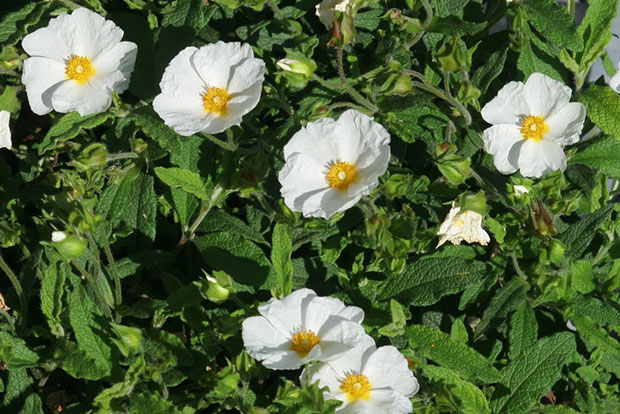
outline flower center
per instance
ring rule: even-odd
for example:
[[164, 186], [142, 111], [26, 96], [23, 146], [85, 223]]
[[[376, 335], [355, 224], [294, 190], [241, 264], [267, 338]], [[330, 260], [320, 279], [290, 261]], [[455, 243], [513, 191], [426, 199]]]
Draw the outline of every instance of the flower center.
[[346, 395], [349, 402], [353, 402], [361, 399], [366, 401], [370, 400], [370, 391], [372, 390], [372, 386], [366, 376], [362, 374], [351, 374], [345, 378], [340, 388]]
[[81, 85], [85, 84], [89, 78], [93, 76], [96, 72], [89, 58], [80, 56], [73, 56], [67, 63], [65, 71], [67, 79], [73, 80]]
[[293, 336], [292, 343], [290, 349], [294, 351], [302, 358], [306, 357], [313, 347], [319, 344], [320, 340], [318, 336], [311, 330], [306, 331], [304, 330], [300, 330]]
[[214, 113], [220, 116], [227, 114], [227, 104], [230, 98], [230, 96], [225, 88], [210, 87], [207, 92], [202, 94], [203, 104], [205, 112], [210, 113]]
[[539, 116], [527, 116], [524, 120], [522, 124], [521, 129], [522, 136], [526, 139], [532, 139], [538, 143], [549, 130], [549, 125], [545, 122], [543, 117]]
[[339, 161], [331, 166], [326, 175], [326, 180], [330, 187], [335, 188], [340, 191], [344, 191], [359, 178], [354, 164], [349, 162]]

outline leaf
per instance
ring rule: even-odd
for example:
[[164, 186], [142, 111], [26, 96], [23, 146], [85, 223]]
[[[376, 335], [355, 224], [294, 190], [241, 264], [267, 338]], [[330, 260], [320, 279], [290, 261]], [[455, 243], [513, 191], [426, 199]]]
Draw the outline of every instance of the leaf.
[[91, 129], [100, 125], [113, 116], [113, 114], [106, 112], [89, 115], [83, 117], [77, 112], [72, 112], [63, 116], [56, 124], [51, 127], [38, 147], [38, 153], [42, 154], [57, 147], [57, 144], [74, 138], [79, 135], [83, 129]]
[[583, 52], [579, 53], [576, 60], [579, 64], [582, 73], [587, 73], [592, 65], [604, 51], [612, 37], [611, 25], [617, 13], [619, 0], [589, 0], [588, 7], [584, 18], [578, 29], [578, 34], [584, 39], [584, 47]]
[[598, 228], [610, 215], [615, 206], [610, 205], [591, 214], [568, 226], [566, 230], [559, 235], [559, 238], [568, 248], [566, 255], [568, 259], [577, 259], [583, 254], [594, 238]]
[[175, 27], [191, 27], [196, 32], [200, 31], [209, 21], [216, 9], [215, 7], [207, 7], [203, 1], [204, 0], [187, 0], [178, 2], [176, 7], [172, 8], [170, 12], [163, 14], [162, 27], [166, 27], [170, 26]]
[[0, 96], [0, 110], [4, 110], [13, 113], [18, 112], [21, 106], [21, 102], [19, 100], [16, 95], [16, 89], [11, 86], [6, 86], [4, 90]]
[[155, 393], [150, 393], [146, 394], [132, 394], [130, 401], [130, 414], [141, 414], [145, 413], [154, 414], [180, 414], [180, 411], [177, 410], [172, 403]]
[[132, 219], [132, 224], [134, 223], [133, 219], [135, 216], [135, 224], [133, 227], [138, 231], [152, 241], [155, 239], [156, 233], [157, 197], [154, 188], [154, 178], [145, 174], [140, 174], [132, 184], [132, 190], [128, 205], [126, 205], [128, 212]]
[[562, 70], [563, 66], [557, 62], [551, 57], [529, 41], [526, 41], [520, 52], [517, 64], [518, 69], [524, 74], [525, 78], [527, 78], [532, 74], [538, 72], [542, 73], [564, 83], [563, 76], [559, 70]]
[[222, 209], [212, 209], [199, 227], [198, 230], [205, 233], [209, 233], [226, 231], [231, 232], [233, 229], [236, 234], [242, 235], [247, 239], [257, 243], [268, 245], [269, 244], [265, 239], [262, 234], [246, 224], [244, 221], [234, 216], [227, 213]]
[[6, 332], [0, 331], [0, 361], [7, 362], [9, 370], [15, 369], [36, 366], [39, 360], [39, 356], [29, 348], [25, 341], [19, 338], [14, 337]]
[[617, 139], [620, 139], [620, 95], [607, 86], [599, 86], [593, 85], [576, 98], [586, 106], [586, 115], [605, 133], [612, 136]]
[[483, 382], [497, 382], [502, 380], [502, 375], [497, 369], [493, 367], [489, 361], [480, 354], [465, 344], [454, 340], [448, 335], [438, 330], [419, 325], [413, 325], [406, 328], [406, 333], [412, 348], [425, 357], [441, 365], [454, 371], [463, 378], [470, 380], [479, 380]]
[[575, 342], [572, 333], [563, 332], [543, 338], [539, 341], [519, 358], [510, 362], [508, 366], [502, 371], [505, 379], [502, 383], [505, 387], [498, 387], [492, 397], [491, 406], [493, 412], [511, 414], [526, 414], [539, 399], [544, 396], [560, 377], [563, 365], [568, 361], [575, 349]]
[[439, 142], [444, 137], [441, 133], [449, 119], [436, 105], [432, 103], [427, 95], [420, 94], [414, 97], [408, 98], [391, 98], [386, 104], [385, 110], [392, 113], [388, 115], [387, 124], [391, 130], [405, 142], [412, 143], [417, 139], [421, 139], [427, 142]]
[[121, 220], [125, 213], [125, 207], [128, 203], [133, 182], [138, 174], [138, 169], [132, 169], [123, 177], [121, 181], [108, 186], [101, 195], [97, 209], [98, 213], [115, 225]]
[[440, 33], [447, 35], [472, 35], [477, 33], [484, 29], [487, 24], [486, 22], [478, 23], [464, 21], [455, 16], [450, 16], [446, 17], [434, 17], [432, 21], [424, 31]]
[[85, 289], [82, 285], [78, 285], [69, 295], [69, 320], [75, 334], [79, 348], [104, 374], [102, 377], [109, 375], [112, 369], [111, 348], [100, 334], [105, 331], [100, 322], [103, 319], [97, 307], [87, 294]]
[[620, 343], [607, 332], [606, 330], [585, 314], [579, 314], [572, 312], [569, 317], [571, 321], [574, 325], [580, 337], [603, 351], [618, 357], [620, 356]]
[[540, 33], [550, 41], [558, 46], [576, 51], [580, 51], [584, 48], [582, 37], [577, 33], [577, 29], [573, 17], [569, 15], [566, 8], [559, 5], [553, 0], [527, 0], [521, 3], [527, 11], [529, 16], [528, 22]]
[[480, 262], [452, 257], [438, 258], [421, 259], [409, 265], [405, 272], [387, 280], [379, 294], [379, 300], [389, 299], [398, 296], [406, 297], [408, 302], [416, 306], [426, 306], [436, 303], [441, 297], [462, 291], [468, 286], [482, 280], [487, 272], [487, 266]]
[[50, 7], [50, 3], [28, 2], [22, 8], [5, 16], [0, 23], [0, 43], [4, 46], [10, 46], [16, 43], [20, 38], [26, 34], [29, 27], [38, 23], [44, 12]]
[[422, 368], [424, 376], [431, 380], [431, 382], [438, 382], [443, 385], [445, 390], [458, 399], [457, 404], [461, 413], [466, 414], [490, 414], [491, 412], [486, 398], [482, 391], [472, 383], [463, 380], [452, 370], [442, 367], [430, 365], [424, 365]]
[[535, 316], [535, 314], [530, 305], [527, 301], [523, 301], [512, 316], [510, 323], [509, 337], [509, 346], [508, 359], [513, 360], [530, 351], [537, 341], [538, 331], [538, 325]]
[[483, 93], [486, 92], [490, 85], [500, 74], [503, 70], [508, 50], [509, 49], [505, 48], [491, 54], [489, 58], [485, 60], [485, 63], [475, 71], [472, 81], [477, 88]]
[[590, 140], [585, 148], [570, 158], [568, 163], [581, 163], [586, 164], [597, 169], [607, 176], [614, 178], [620, 178], [620, 140], [607, 136], [602, 136]]
[[210, 197], [211, 187], [210, 189], [208, 183], [204, 183], [199, 174], [182, 168], [170, 168], [156, 167], [154, 170], [156, 175], [167, 185], [173, 188], [179, 188], [186, 192], [191, 194], [203, 200], [208, 200]]
[[55, 350], [55, 356], [59, 362], [59, 366], [69, 375], [75, 378], [95, 381], [107, 376], [110, 369], [100, 364], [95, 364], [92, 358], [75, 343], [67, 340], [61, 342], [59, 346]]
[[521, 278], [514, 278], [500, 289], [494, 296], [483, 314], [480, 322], [476, 327], [474, 334], [476, 339], [480, 338], [486, 331], [490, 327], [499, 321], [503, 321], [509, 313], [518, 307], [525, 299], [525, 294], [527, 290], [527, 284]]
[[293, 268], [291, 259], [292, 249], [292, 244], [288, 229], [288, 225], [280, 223], [276, 223], [272, 237], [272, 243], [271, 260], [275, 271], [278, 277], [278, 291], [281, 296], [285, 296], [291, 293], [292, 289], [292, 284]]
[[64, 292], [64, 287], [67, 274], [64, 266], [59, 263], [51, 263], [44, 271], [44, 276], [41, 282], [40, 299], [41, 297], [41, 309], [43, 313], [47, 318], [47, 321], [53, 334], [60, 337], [64, 334], [60, 320], [60, 316], [62, 309], [62, 299]]

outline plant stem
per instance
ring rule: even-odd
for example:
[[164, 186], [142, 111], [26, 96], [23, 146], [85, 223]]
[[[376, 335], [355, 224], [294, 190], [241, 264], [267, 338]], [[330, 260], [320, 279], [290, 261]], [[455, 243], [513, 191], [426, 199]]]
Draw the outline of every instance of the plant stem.
[[514, 268], [517, 273], [522, 279], [527, 280], [527, 276], [521, 269], [518, 263], [518, 261], [515, 253], [513, 252], [510, 253], [510, 254]]
[[315, 74], [313, 74], [313, 79], [318, 82], [323, 86], [329, 89], [340, 90], [338, 89], [343, 89], [343, 86], [339, 83], [331, 83], [318, 76]]
[[135, 159], [139, 158], [139, 154], [138, 154], [134, 152], [125, 152], [121, 153], [109, 154], [106, 157], [106, 162], [110, 162], [118, 160], [127, 159]]
[[[116, 307], [120, 306], [122, 302], [122, 290], [120, 278], [116, 264], [110, 248], [109, 242], [105, 228], [102, 226], [100, 226], [101, 239], [103, 243], [104, 250], [108, 263], [112, 269], [112, 274], [114, 279], [115, 291], [115, 303]], [[117, 320], [119, 317], [117, 314]]]
[[337, 57], [338, 69], [340, 81], [343, 87], [356, 101], [364, 106], [373, 113], [377, 112], [379, 109], [378, 107], [369, 101], [360, 94], [352, 87], [350, 86], [345, 77], [343, 63], [343, 49], [341, 46], [337, 48]]
[[428, 0], [420, 0], [425, 11], [426, 15], [425, 19], [423, 23], [424, 28], [427, 28], [430, 24], [431, 23], [434, 16], [433, 10]]
[[236, 150], [238, 146], [233, 142], [229, 139], [228, 142], [223, 141], [210, 134], [206, 133], [203, 133], [203, 137], [204, 136], [212, 142], [225, 149], [229, 151], [234, 151]]
[[10, 280], [15, 290], [19, 300], [20, 304], [20, 310], [19, 319], [22, 320], [27, 311], [27, 306], [26, 299], [24, 295], [22, 287], [17, 277], [5, 261], [2, 255], [0, 253], [0, 267], [6, 274]]
[[12, 318], [8, 312], [3, 309], [0, 309], [0, 314], [3, 315], [10, 327], [13, 333], [15, 333], [15, 326]]
[[575, 0], [567, 0], [567, 5], [568, 13], [569, 15], [574, 16], [575, 10]]
[[173, 250], [175, 254], [183, 247], [185, 243], [193, 238], [197, 229], [205, 218], [211, 209], [218, 201], [224, 190], [220, 185], [216, 185], [214, 189], [210, 199], [200, 212], [195, 220], [189, 228], [183, 235], [179, 241], [177, 245]]
[[99, 286], [96, 282], [93, 276], [88, 272], [78, 263], [76, 259], [71, 259], [71, 262], [76, 269], [87, 279], [93, 290], [97, 298], [100, 303], [100, 307], [107, 318], [112, 319], [112, 314], [104, 295]]

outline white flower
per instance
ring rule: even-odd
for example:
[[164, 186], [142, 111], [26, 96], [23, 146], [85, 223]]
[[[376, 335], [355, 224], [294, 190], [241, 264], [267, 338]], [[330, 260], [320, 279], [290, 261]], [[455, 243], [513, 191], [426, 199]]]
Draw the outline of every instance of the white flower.
[[39, 29], [25, 37], [22, 42], [22, 47], [31, 57], [24, 61], [22, 81], [25, 85], [28, 98], [32, 111], [41, 116], [53, 110], [60, 112], [78, 111], [81, 116], [105, 111], [110, 107], [113, 91], [121, 93], [128, 88], [138, 49], [135, 43], [122, 41], [123, 31], [112, 22], [85, 8], [80, 8], [69, 14], [64, 14], [50, 20], [48, 26]]
[[334, 361], [320, 364], [317, 368], [310, 368], [309, 372], [303, 371], [300, 378], [302, 383], [314, 383], [318, 381], [320, 387], [329, 386], [329, 392], [325, 393], [324, 398], [329, 399], [336, 399], [342, 401], [343, 405], [336, 409], [336, 414], [410, 414], [413, 408], [410, 399], [419, 389], [418, 381], [408, 367], [407, 359], [393, 346], [384, 346], [376, 349], [373, 339], [366, 335], [362, 346], [350, 350]]
[[616, 74], [609, 80], [609, 87], [615, 91], [620, 93], [620, 70], [618, 70]]
[[285, 165], [279, 174], [279, 180], [282, 185], [281, 193], [287, 206], [295, 211], [302, 211], [304, 216], [329, 218], [335, 213], [346, 210], [358, 202], [363, 195], [367, 195], [378, 186], [378, 178], [386, 171], [390, 156], [390, 136], [383, 126], [375, 122], [369, 117], [355, 110], [346, 110], [337, 121], [330, 118], [324, 118], [308, 124], [294, 135], [284, 148]]
[[265, 367], [272, 369], [296, 369], [310, 361], [330, 361], [359, 344], [365, 334], [361, 325], [364, 315], [360, 308], [345, 305], [339, 300], [328, 297], [317, 297], [314, 291], [301, 288], [280, 300], [274, 298], [257, 309], [262, 316], [250, 317], [243, 322], [242, 335], [245, 347], [251, 356], [261, 361]]
[[0, 148], [5, 148], [9, 149], [12, 147], [11, 138], [11, 134], [9, 122], [10, 122], [10, 112], [3, 110], [0, 113]]
[[569, 101], [572, 93], [571, 89], [557, 81], [541, 73], [533, 73], [525, 84], [521, 82], [510, 82], [501, 89], [496, 97], [484, 106], [481, 113], [484, 120], [494, 125], [484, 131], [483, 138], [486, 151], [493, 155], [496, 168], [503, 174], [511, 174], [519, 170], [524, 177], [540, 177], [548, 173], [566, 168], [566, 159], [562, 146], [573, 144], [579, 141], [586, 114], [584, 104]]
[[6, 305], [4, 297], [1, 292], [0, 295], [0, 309], [4, 310], [5, 311], [9, 311], [11, 308], [7, 305]]
[[439, 247], [448, 241], [455, 245], [459, 245], [463, 240], [468, 243], [472, 243], [476, 242], [486, 246], [490, 240], [488, 233], [482, 228], [483, 216], [475, 211], [469, 210], [461, 211], [459, 207], [453, 202], [452, 207], [448, 215], [444, 221], [440, 226], [438, 233], [440, 239], [437, 247]]
[[350, 0], [324, 0], [316, 6], [316, 14], [320, 20], [327, 29], [332, 29], [335, 19], [335, 11], [338, 11], [344, 13], [350, 12], [351, 7]]
[[67, 237], [67, 236], [64, 232], [60, 231], [53, 231], [51, 235], [51, 238], [52, 242], [60, 242], [66, 239]]
[[214, 44], [205, 45], [200, 48], [188, 47], [177, 54], [168, 65], [160, 83], [161, 93], [154, 100], [153, 107], [166, 124], [179, 134], [187, 136], [200, 132], [213, 134], [222, 132], [234, 125], [240, 125], [243, 116], [256, 106], [260, 98], [265, 71], [264, 62], [260, 59], [255, 58], [250, 44], [242, 44], [237, 42], [227, 43], [221, 41]]

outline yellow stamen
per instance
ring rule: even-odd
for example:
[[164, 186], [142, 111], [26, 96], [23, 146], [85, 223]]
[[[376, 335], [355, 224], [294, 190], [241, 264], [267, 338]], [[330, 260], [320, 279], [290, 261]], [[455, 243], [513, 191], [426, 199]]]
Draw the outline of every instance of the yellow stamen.
[[81, 56], [73, 56], [67, 63], [65, 71], [67, 79], [73, 80], [81, 85], [85, 84], [91, 76], [92, 77], [96, 72], [96, 71], [91, 62], [90, 58]]
[[227, 114], [227, 104], [230, 98], [230, 96], [225, 88], [210, 87], [207, 92], [202, 94], [203, 103], [204, 109], [207, 113], [214, 113], [220, 116]]
[[353, 163], [340, 161], [332, 165], [326, 175], [326, 182], [333, 188], [335, 188], [340, 191], [346, 191], [351, 184], [357, 181], [358, 177], [357, 172]]
[[524, 120], [522, 124], [521, 129], [522, 136], [526, 139], [532, 139], [537, 142], [541, 141], [544, 135], [549, 131], [549, 125], [545, 122], [543, 117], [539, 116], [527, 116]]
[[319, 338], [312, 330], [304, 331], [306, 330], [301, 330], [293, 335], [292, 343], [290, 349], [294, 351], [302, 358], [306, 357], [313, 348], [321, 342]]
[[372, 386], [366, 376], [362, 374], [351, 374], [345, 378], [340, 389], [345, 393], [347, 398], [349, 402], [353, 402], [361, 399], [366, 401], [370, 400], [370, 393], [372, 389]]

